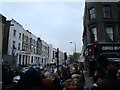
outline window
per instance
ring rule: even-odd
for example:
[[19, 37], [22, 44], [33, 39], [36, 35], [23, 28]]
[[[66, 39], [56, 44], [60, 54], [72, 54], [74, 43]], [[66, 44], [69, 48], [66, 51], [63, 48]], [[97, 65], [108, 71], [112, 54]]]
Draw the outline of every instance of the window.
[[90, 30], [92, 30], [93, 38], [94, 41], [97, 41], [97, 28], [95, 27]]
[[33, 63], [33, 55], [31, 58], [31, 63]]
[[21, 64], [21, 55], [19, 55], [19, 64]]
[[42, 63], [44, 63], [43, 57], [42, 59]]
[[113, 41], [114, 40], [113, 37], [113, 27], [106, 27], [105, 30], [106, 28], [106, 32], [109, 39], [108, 41]]
[[95, 13], [95, 8], [91, 8], [89, 11], [89, 19], [91, 20], [96, 18]]
[[23, 33], [22, 39], [24, 42], [24, 35]]
[[13, 41], [13, 49], [16, 49], [15, 45], [15, 41]]
[[105, 18], [111, 18], [112, 17], [111, 12], [111, 8], [108, 4], [108, 6], [103, 6], [103, 13]]
[[21, 33], [19, 33], [19, 39], [21, 39]]
[[20, 50], [20, 43], [18, 43], [18, 50]]
[[14, 28], [13, 36], [16, 36], [16, 30]]

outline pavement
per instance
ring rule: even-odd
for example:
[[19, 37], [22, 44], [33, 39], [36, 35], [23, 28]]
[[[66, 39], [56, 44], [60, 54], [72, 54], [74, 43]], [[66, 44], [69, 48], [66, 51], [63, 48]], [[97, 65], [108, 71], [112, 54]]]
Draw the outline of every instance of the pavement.
[[93, 77], [89, 77], [86, 71], [84, 71], [85, 81], [85, 87], [83, 88], [86, 88], [90, 90], [91, 87], [92, 89], [93, 83]]

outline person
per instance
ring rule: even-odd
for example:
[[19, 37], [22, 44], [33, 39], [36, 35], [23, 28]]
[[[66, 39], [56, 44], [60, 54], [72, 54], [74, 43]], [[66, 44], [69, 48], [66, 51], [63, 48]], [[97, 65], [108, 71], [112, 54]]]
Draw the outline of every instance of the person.
[[[41, 74], [35, 69], [31, 67], [28, 71], [27, 70], [23, 76], [22, 76], [18, 82], [17, 86], [16, 84], [17, 90], [32, 90], [30, 89], [37, 90], [42, 90], [40, 89], [41, 87], [41, 83], [40, 83], [42, 79], [41, 76]], [[32, 88], [37, 88], [35, 89]]]
[[43, 90], [56, 90], [55, 85], [52, 80], [46, 77], [45, 78], [41, 80], [41, 86]]
[[70, 73], [69, 67], [67, 67], [65, 66], [61, 73], [61, 76], [64, 81], [70, 78], [71, 78]]
[[93, 86], [91, 89], [92, 90], [97, 90], [97, 84], [101, 82], [104, 78], [103, 76], [98, 74], [99, 75], [95, 75], [93, 78], [93, 83], [94, 81]]
[[119, 86], [117, 80], [117, 67], [113, 66], [108, 66], [107, 69], [106, 74], [107, 72], [106, 77], [103, 81], [102, 80], [99, 84], [98, 82], [97, 89], [98, 90], [102, 90], [100, 89], [107, 90], [119, 90]]
[[70, 78], [72, 78], [72, 74], [74, 76], [76, 74], [78, 74], [76, 68], [74, 66], [71, 71]]
[[44, 74], [46, 76], [44, 77], [51, 78], [50, 73], [50, 71], [49, 73], [46, 67], [44, 70]]
[[[118, 83], [119, 85], [118, 86], [120, 86], [120, 73], [120, 68], [118, 68], [117, 77]], [[119, 90], [120, 90], [120, 87], [119, 88]]]
[[63, 87], [60, 82], [61, 82], [60, 79], [59, 75], [57, 74], [59, 73], [55, 73], [54, 72], [53, 77], [52, 79], [55, 86], [56, 90], [62, 90], [63, 88]]
[[70, 84], [70, 86], [65, 89], [67, 90], [80, 90], [76, 85], [74, 81], [73, 80]]
[[83, 70], [80, 70], [79, 73], [79, 77], [77, 82], [76, 85], [79, 89], [79, 90], [83, 90], [85, 85], [85, 79], [84, 75]]
[[120, 79], [120, 68], [118, 68], [117, 77], [119, 81]]

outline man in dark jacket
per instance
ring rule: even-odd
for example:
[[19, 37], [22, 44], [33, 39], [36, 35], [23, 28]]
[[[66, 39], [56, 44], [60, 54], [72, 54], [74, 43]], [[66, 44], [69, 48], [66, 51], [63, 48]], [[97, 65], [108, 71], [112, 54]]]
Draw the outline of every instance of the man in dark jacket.
[[[29, 90], [29, 88], [33, 88], [33, 87], [38, 88], [42, 87], [41, 86], [41, 78], [42, 80], [41, 75], [36, 69], [33, 68], [31, 68], [27, 71], [26, 72], [23, 76], [22, 78], [21, 76], [19, 83], [18, 81], [17, 90]], [[35, 89], [33, 89], [33, 90], [34, 90]]]
[[108, 66], [107, 69], [107, 75], [105, 79], [106, 80], [101, 81], [103, 82], [98, 83], [97, 87], [98, 89], [99, 90], [119, 90], [119, 86], [120, 87], [118, 82], [117, 79], [117, 68], [114, 66]]

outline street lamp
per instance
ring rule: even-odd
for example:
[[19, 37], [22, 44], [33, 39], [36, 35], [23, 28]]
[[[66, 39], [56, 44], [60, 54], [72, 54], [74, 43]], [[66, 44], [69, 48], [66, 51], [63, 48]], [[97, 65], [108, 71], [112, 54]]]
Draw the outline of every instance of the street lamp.
[[76, 42], [70, 42], [70, 44], [74, 43], [75, 47], [75, 54], [76, 52]]

